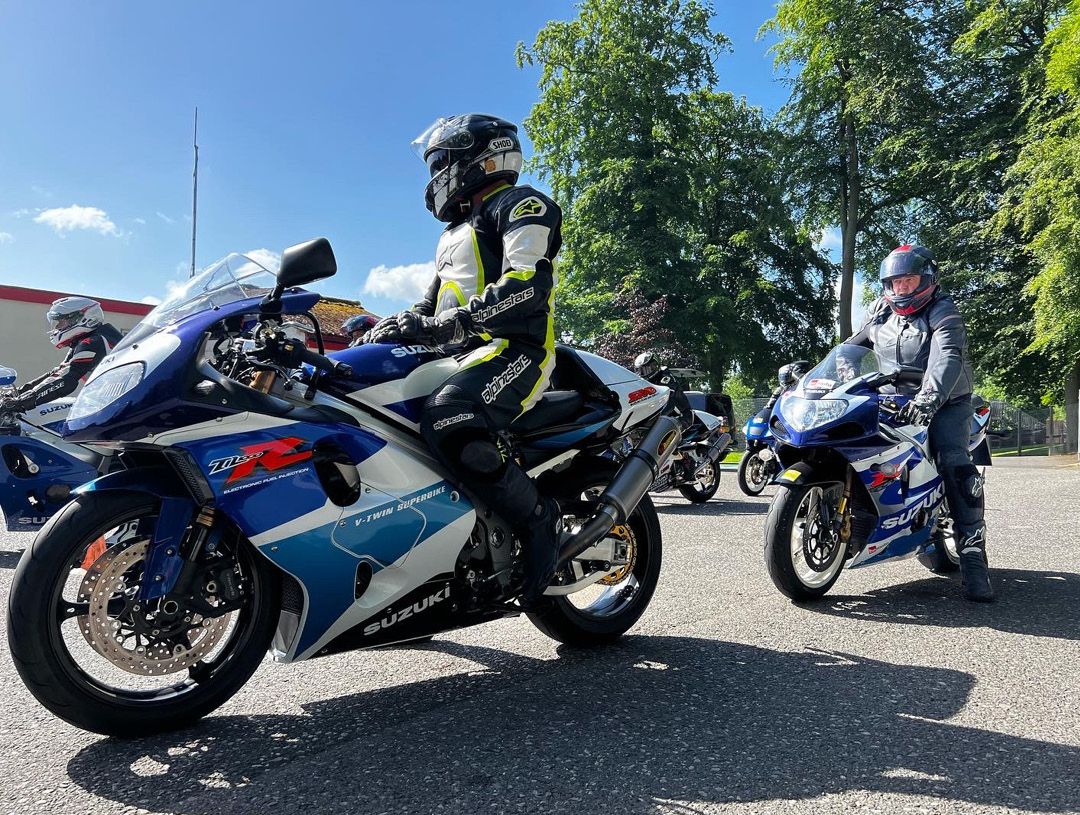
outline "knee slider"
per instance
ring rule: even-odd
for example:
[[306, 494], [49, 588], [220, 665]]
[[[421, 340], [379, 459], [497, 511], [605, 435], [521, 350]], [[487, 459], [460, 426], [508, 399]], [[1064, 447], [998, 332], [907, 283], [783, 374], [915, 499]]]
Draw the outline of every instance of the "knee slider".
[[984, 478], [977, 467], [972, 464], [967, 464], [951, 468], [950, 476], [959, 489], [961, 495], [967, 505], [973, 508], [982, 506], [984, 490]]

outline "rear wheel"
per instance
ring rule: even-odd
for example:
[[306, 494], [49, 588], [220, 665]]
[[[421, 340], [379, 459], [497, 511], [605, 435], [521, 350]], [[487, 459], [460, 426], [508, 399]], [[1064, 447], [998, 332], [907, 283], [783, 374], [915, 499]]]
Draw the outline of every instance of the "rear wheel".
[[919, 562], [935, 574], [947, 574], [955, 572], [959, 569], [959, 557], [956, 547], [956, 542], [951, 520], [948, 515], [947, 507], [943, 502], [942, 509], [936, 522], [930, 541], [932, 545], [918, 555]]
[[[543, 607], [527, 614], [531, 622], [546, 635], [560, 642], [579, 647], [598, 646], [614, 641], [634, 625], [647, 608], [658, 582], [662, 555], [660, 523], [650, 497], [645, 495], [625, 523], [614, 527], [608, 535], [627, 549], [626, 565], [596, 583], [570, 595], [545, 597]], [[575, 526], [589, 510], [614, 475], [615, 469], [604, 469], [573, 473], [563, 478], [557, 497], [569, 506], [575, 506], [574, 518], [564, 518], [564, 522]]]
[[769, 462], [762, 461], [757, 450], [753, 451], [747, 450], [740, 460], [737, 476], [737, 480], [740, 488], [746, 495], [757, 496], [762, 492], [769, 482], [772, 469]]
[[719, 486], [720, 478], [720, 471], [717, 463], [707, 463], [696, 473], [694, 481], [681, 485], [677, 488], [684, 498], [694, 503], [704, 503], [710, 500], [715, 494]]
[[821, 598], [836, 581], [845, 561], [846, 547], [834, 522], [844, 485], [837, 482], [813, 485], [794, 485], [781, 488], [771, 503], [765, 531], [765, 563], [772, 581], [783, 594], [797, 602]]
[[140, 600], [139, 593], [158, 511], [157, 503], [143, 495], [105, 492], [80, 496], [63, 508], [39, 534], [16, 571], [9, 600], [9, 644], [17, 670], [30, 691], [51, 712], [80, 728], [117, 737], [140, 736], [190, 725], [229, 699], [255, 671], [268, 647], [277, 623], [277, 579], [270, 565], [234, 529], [225, 530], [215, 548], [199, 560], [190, 598], [178, 602], [174, 599]]

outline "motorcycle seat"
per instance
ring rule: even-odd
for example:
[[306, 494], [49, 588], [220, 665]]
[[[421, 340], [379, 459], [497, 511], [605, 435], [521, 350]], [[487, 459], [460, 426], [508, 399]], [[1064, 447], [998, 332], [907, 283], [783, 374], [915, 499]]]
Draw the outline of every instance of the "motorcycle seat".
[[578, 391], [558, 390], [545, 392], [537, 403], [529, 410], [514, 421], [510, 427], [511, 431], [518, 434], [529, 434], [545, 428], [565, 423], [579, 413], [584, 403], [583, 397]]

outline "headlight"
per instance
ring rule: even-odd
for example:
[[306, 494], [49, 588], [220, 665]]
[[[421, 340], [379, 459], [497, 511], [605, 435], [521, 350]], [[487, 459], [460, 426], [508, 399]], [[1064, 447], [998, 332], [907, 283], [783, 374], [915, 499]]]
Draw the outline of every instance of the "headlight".
[[74, 403], [68, 416], [68, 422], [97, 413], [136, 387], [141, 381], [144, 375], [144, 365], [141, 361], [120, 366], [103, 373], [87, 384]]
[[813, 400], [795, 396], [790, 396], [782, 402], [781, 409], [784, 420], [796, 431], [803, 432], [836, 420], [846, 412], [848, 404], [845, 400]]

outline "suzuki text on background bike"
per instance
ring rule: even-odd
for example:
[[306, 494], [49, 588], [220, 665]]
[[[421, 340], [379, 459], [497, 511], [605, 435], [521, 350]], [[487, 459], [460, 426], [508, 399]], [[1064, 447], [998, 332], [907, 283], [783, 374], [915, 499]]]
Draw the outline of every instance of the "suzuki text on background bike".
[[[843, 345], [835, 349], [777, 404], [770, 426], [777, 440], [777, 451], [783, 470], [775, 481], [780, 488], [772, 501], [765, 528], [765, 561], [776, 588], [795, 601], [822, 597], [836, 581], [845, 563], [849, 568], [916, 556], [935, 572], [956, 570], [958, 562], [948, 516], [942, 480], [927, 449], [927, 428], [904, 424], [895, 417], [907, 397], [881, 392], [902, 381], [920, 382], [921, 372], [882, 369], [873, 350]], [[985, 434], [989, 410], [983, 406], [976, 413], [970, 442], [976, 465], [990, 464]]]
[[[276, 277], [246, 257], [233, 255], [215, 264], [148, 315], [98, 367], [68, 414], [67, 438], [115, 453], [122, 468], [88, 484], [46, 525], [19, 562], [9, 600], [9, 642], [16, 666], [27, 687], [47, 709], [81, 728], [126, 737], [186, 726], [222, 704], [248, 680], [268, 648], [282, 662], [413, 639], [520, 613], [521, 545], [509, 524], [450, 481], [418, 434], [424, 398], [458, 368], [458, 362], [424, 346], [364, 345], [324, 356], [285, 334], [287, 322], [305, 321], [321, 346], [321, 333], [311, 310], [320, 297], [297, 287], [334, 274], [337, 267], [328, 241], [320, 239], [287, 249]], [[557, 577], [528, 618], [550, 637], [575, 645], [603, 644], [621, 635], [641, 616], [653, 595], [661, 565], [661, 529], [647, 490], [681, 440], [663, 387], [641, 396], [648, 383], [606, 359], [559, 347], [552, 389], [512, 427], [515, 455], [563, 509], [563, 535]], [[621, 436], [647, 427], [633, 451], [619, 463], [601, 457]]]

